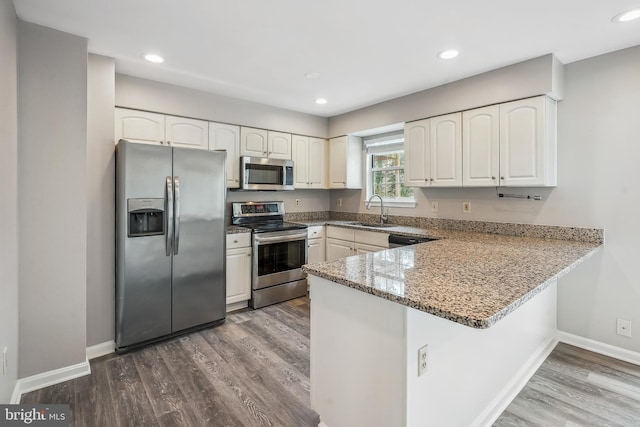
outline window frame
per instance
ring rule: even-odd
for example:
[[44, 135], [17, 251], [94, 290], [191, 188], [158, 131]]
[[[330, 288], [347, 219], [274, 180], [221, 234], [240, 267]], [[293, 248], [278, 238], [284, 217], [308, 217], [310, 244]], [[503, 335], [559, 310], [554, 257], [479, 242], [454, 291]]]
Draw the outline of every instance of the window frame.
[[[365, 192], [366, 200], [362, 201], [365, 205], [373, 194], [373, 177], [375, 171], [390, 170], [406, 170], [406, 166], [395, 166], [387, 168], [373, 168], [373, 156], [377, 154], [404, 152], [404, 131], [375, 135], [363, 138], [366, 173], [365, 185], [366, 187]], [[416, 207], [415, 192], [411, 198], [383, 198], [385, 207], [393, 207], [412, 208]], [[380, 206], [380, 201], [376, 197], [371, 204], [373, 206]]]

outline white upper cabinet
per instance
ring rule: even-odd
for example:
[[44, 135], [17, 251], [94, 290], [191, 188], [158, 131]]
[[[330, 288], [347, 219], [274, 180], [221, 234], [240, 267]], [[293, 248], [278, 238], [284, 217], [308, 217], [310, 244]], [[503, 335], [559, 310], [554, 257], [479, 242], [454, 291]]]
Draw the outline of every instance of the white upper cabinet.
[[329, 188], [337, 188], [362, 189], [362, 142], [361, 138], [352, 136], [343, 136], [329, 139]]
[[267, 141], [268, 131], [262, 129], [258, 129], [245, 127], [241, 127], [240, 152], [240, 156], [267, 157]]
[[165, 137], [168, 145], [176, 147], [181, 147], [201, 149], [208, 149], [208, 122], [206, 121], [172, 116], [165, 116]]
[[291, 134], [264, 130], [255, 128], [241, 127], [241, 131], [240, 156], [264, 157], [291, 160]]
[[463, 121], [462, 125], [463, 133], [463, 161], [462, 186], [497, 186], [499, 174], [499, 105], [493, 105], [485, 107], [463, 112]]
[[115, 108], [115, 140], [116, 144], [120, 139], [125, 139], [132, 142], [157, 145], [164, 145], [165, 141], [164, 137], [165, 133], [165, 115], [121, 108]]
[[436, 186], [440, 187], [449, 186], [462, 186], [462, 157], [461, 134], [461, 128], [462, 116], [460, 112], [436, 117], [430, 119], [430, 128], [431, 134], [430, 138], [431, 148], [431, 186]]
[[209, 150], [219, 150], [227, 152], [226, 168], [227, 178], [226, 180], [228, 188], [239, 188], [239, 162], [240, 140], [240, 128], [239, 126], [209, 122]]
[[410, 186], [419, 187], [430, 186], [430, 180], [431, 155], [430, 146], [430, 119], [422, 120], [405, 124], [404, 135], [405, 169], [405, 185]]
[[320, 138], [292, 135], [292, 159], [294, 162], [294, 183], [296, 188], [326, 188], [326, 141]]
[[267, 157], [271, 158], [280, 159], [291, 160], [292, 156], [291, 149], [292, 151], [292, 138], [291, 134], [279, 132], [268, 131], [267, 138]]
[[157, 145], [166, 145], [202, 149], [208, 149], [208, 122], [204, 121], [160, 114], [120, 108], [116, 108], [115, 115], [115, 140], [125, 139], [132, 142]]
[[544, 96], [532, 98], [501, 104], [499, 108], [500, 114], [500, 186], [557, 186], [556, 108], [556, 102]]
[[429, 187], [460, 186], [462, 181], [461, 175], [462, 161], [461, 132], [461, 113], [455, 113], [405, 124], [405, 184], [409, 186], [422, 187]]

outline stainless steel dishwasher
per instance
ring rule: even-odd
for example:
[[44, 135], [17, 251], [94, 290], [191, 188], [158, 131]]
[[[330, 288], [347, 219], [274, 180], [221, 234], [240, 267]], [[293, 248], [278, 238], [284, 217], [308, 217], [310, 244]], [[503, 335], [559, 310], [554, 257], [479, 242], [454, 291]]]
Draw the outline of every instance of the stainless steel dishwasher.
[[432, 241], [438, 239], [427, 237], [422, 237], [410, 236], [395, 234], [389, 234], [388, 243], [389, 241], [389, 248], [394, 248], [411, 245]]

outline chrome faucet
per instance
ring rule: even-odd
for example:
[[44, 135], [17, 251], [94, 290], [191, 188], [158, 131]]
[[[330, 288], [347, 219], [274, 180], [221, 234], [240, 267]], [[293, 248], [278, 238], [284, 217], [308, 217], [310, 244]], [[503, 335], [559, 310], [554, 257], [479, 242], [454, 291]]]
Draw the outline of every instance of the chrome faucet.
[[369, 199], [366, 208], [368, 210], [370, 210], [372, 199], [376, 197], [380, 199], [380, 209], [381, 207], [380, 216], [380, 225], [384, 225], [387, 220], [387, 216], [384, 212], [384, 204], [383, 200], [381, 196], [377, 194], [373, 194]]

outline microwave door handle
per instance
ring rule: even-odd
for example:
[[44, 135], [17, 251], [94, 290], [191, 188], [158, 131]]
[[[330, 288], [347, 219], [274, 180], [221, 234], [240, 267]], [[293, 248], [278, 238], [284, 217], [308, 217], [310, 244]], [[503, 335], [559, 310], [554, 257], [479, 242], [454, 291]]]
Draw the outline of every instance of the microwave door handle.
[[175, 227], [174, 238], [174, 255], [178, 255], [179, 250], [180, 228], [180, 181], [178, 176], [174, 176], [174, 203]]
[[167, 215], [165, 216], [166, 220], [165, 246], [166, 250], [166, 256], [171, 256], [172, 251], [173, 233], [173, 186], [171, 177], [167, 175], [166, 180], [166, 193], [167, 191], [166, 204], [167, 204], [166, 209]]

